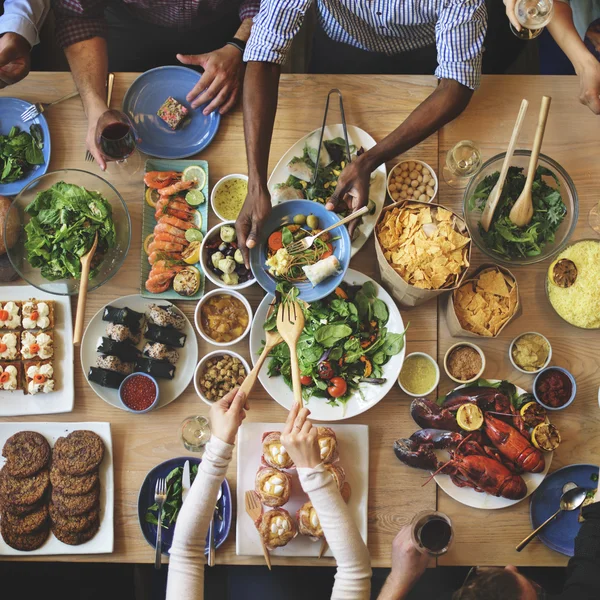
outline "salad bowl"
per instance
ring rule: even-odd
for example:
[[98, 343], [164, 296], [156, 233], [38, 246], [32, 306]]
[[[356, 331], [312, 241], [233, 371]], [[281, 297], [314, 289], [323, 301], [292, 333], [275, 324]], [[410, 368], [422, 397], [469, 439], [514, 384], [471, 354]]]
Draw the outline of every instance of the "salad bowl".
[[[115, 275], [123, 263], [129, 249], [131, 237], [131, 222], [129, 212], [122, 197], [113, 185], [100, 176], [79, 169], [65, 169], [47, 173], [30, 182], [15, 199], [8, 212], [3, 226], [10, 262], [21, 277], [35, 287], [46, 292], [59, 295], [77, 295], [79, 290], [79, 278], [68, 274], [79, 266], [77, 256], [82, 256], [90, 249], [86, 245], [91, 220], [98, 227], [100, 244], [93, 261], [88, 288], [89, 293], [100, 287]], [[47, 195], [34, 212], [26, 210], [43, 191]], [[65, 207], [74, 207], [81, 212], [81, 219], [72, 214], [65, 218]], [[35, 222], [28, 226], [35, 215]], [[64, 231], [58, 234], [61, 227], [65, 227]], [[35, 265], [30, 264], [30, 256]]]

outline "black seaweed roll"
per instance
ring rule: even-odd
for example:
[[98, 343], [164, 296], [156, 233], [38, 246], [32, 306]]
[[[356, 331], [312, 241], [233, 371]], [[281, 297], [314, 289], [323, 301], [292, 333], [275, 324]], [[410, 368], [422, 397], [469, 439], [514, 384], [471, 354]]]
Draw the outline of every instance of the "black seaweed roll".
[[139, 358], [136, 362], [136, 371], [146, 373], [156, 378], [159, 378], [172, 380], [175, 375], [176, 367], [166, 360], [157, 360], [146, 358]]
[[104, 308], [103, 320], [111, 323], [124, 325], [128, 327], [131, 331], [135, 333], [139, 331], [141, 327], [141, 321], [145, 314], [134, 311], [128, 307], [118, 308], [109, 305]]
[[154, 342], [158, 342], [169, 346], [181, 348], [184, 347], [187, 335], [172, 327], [163, 327], [151, 324], [148, 324], [144, 337], [149, 340]]
[[88, 378], [89, 381], [100, 385], [104, 387], [118, 389], [123, 380], [125, 379], [126, 375], [118, 372], [95, 367], [90, 367]]
[[106, 355], [118, 356], [123, 362], [134, 362], [141, 355], [140, 350], [128, 342], [118, 342], [106, 337], [99, 338], [99, 341], [97, 347], [97, 352]]

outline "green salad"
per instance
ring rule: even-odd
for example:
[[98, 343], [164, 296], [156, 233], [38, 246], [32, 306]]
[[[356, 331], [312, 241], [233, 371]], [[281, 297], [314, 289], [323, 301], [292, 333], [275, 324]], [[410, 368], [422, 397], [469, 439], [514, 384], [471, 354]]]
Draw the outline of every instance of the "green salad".
[[[362, 396], [361, 385], [382, 385], [386, 380], [383, 376], [383, 366], [403, 349], [405, 332], [391, 332], [385, 327], [390, 317], [387, 305], [377, 297], [377, 289], [374, 283], [368, 282], [361, 286], [353, 286], [343, 283], [328, 297], [304, 306], [305, 326], [297, 345], [303, 397], [306, 402], [313, 397], [326, 399], [328, 404], [335, 406], [346, 403], [356, 391]], [[271, 351], [268, 376], [282, 376], [287, 385], [292, 388], [290, 357], [288, 345], [282, 342]], [[286, 302], [297, 297], [298, 291], [295, 287], [286, 292], [286, 284], [278, 284], [277, 302]], [[273, 310], [264, 326], [267, 331], [276, 329], [277, 310]]]
[[98, 232], [98, 245], [91, 264], [90, 279], [95, 276], [107, 250], [116, 245], [116, 234], [111, 205], [100, 193], [72, 184], [58, 182], [48, 189], [38, 193], [34, 201], [27, 206], [25, 210], [31, 217], [30, 221], [25, 225], [26, 239], [25, 243], [26, 259], [32, 267], [41, 268], [41, 274], [48, 280], [80, 277], [81, 269], [80, 258], [91, 249], [96, 232]]
[[[517, 227], [509, 218], [510, 210], [521, 193], [525, 184], [526, 178], [522, 168], [510, 167], [488, 232], [486, 232], [479, 222], [479, 232], [486, 247], [506, 260], [538, 256], [546, 245], [554, 242], [556, 233], [568, 210], [562, 200], [557, 176], [545, 167], [538, 166], [532, 188], [532, 196], [534, 213], [531, 221], [526, 227]], [[495, 172], [482, 180], [468, 202], [468, 210], [483, 210], [489, 196], [499, 177], [499, 172]], [[557, 188], [551, 187], [542, 177], [551, 176], [557, 184]]]
[[32, 124], [30, 128], [30, 133], [23, 132], [17, 127], [12, 127], [8, 135], [0, 135], [0, 183], [10, 183], [20, 180], [30, 172], [33, 166], [44, 164], [42, 128], [37, 124]]

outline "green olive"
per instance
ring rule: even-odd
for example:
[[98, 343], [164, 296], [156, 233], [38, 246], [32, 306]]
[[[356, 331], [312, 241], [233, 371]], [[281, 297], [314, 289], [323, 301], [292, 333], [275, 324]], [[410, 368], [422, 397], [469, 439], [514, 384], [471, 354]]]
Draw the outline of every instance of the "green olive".
[[314, 215], [309, 215], [306, 219], [306, 223], [309, 228], [313, 230], [318, 229], [319, 227], [319, 218]]
[[293, 221], [294, 223], [299, 225], [303, 225], [306, 223], [307, 219], [305, 215], [301, 214], [298, 214], [294, 216]]

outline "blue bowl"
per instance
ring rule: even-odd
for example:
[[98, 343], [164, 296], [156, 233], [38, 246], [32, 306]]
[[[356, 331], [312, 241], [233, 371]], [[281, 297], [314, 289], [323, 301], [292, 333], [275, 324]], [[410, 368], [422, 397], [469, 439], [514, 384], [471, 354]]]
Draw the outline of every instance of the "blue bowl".
[[[119, 400], [123, 408], [128, 411], [136, 414], [140, 414], [147, 413], [151, 411], [158, 405], [159, 397], [159, 387], [158, 383], [155, 378], [150, 375], [146, 373], [140, 372], [134, 372], [126, 377], [119, 386], [118, 393]], [[122, 391], [123, 387], [128, 380], [135, 376], [142, 376], [147, 378], [153, 382], [155, 386], [156, 390], [156, 397], [153, 403], [147, 408], [143, 410], [135, 410], [131, 408], [123, 401], [122, 396]]]
[[[278, 281], [270, 274], [266, 265], [268, 237], [281, 226], [293, 223], [294, 216], [300, 214], [317, 216], [322, 229], [334, 224], [340, 220], [335, 212], [327, 210], [324, 205], [317, 202], [306, 200], [291, 200], [273, 206], [272, 211], [262, 227], [258, 243], [250, 252], [250, 266], [256, 280], [267, 293], [274, 295]], [[326, 279], [314, 287], [308, 281], [295, 284], [299, 291], [299, 298], [307, 302], [315, 301], [330, 295], [342, 281], [350, 262], [351, 254], [351, 241], [346, 226], [341, 226], [331, 231], [331, 236], [340, 238], [332, 242], [333, 252], [340, 264], [341, 270], [335, 275]]]
[[[190, 460], [190, 467], [201, 462], [199, 458], [186, 456], [167, 460], [153, 468], [146, 476], [140, 490], [138, 497], [138, 520], [143, 535], [150, 546], [154, 547], [156, 539], [156, 525], [146, 522], [145, 517], [147, 510], [154, 502], [154, 496], [156, 481], [159, 477], [166, 477], [175, 467], [183, 467], [186, 460]], [[221, 485], [222, 496], [217, 503], [214, 524], [215, 548], [219, 548], [224, 542], [228, 536], [231, 528], [233, 511], [231, 491], [226, 478]], [[164, 555], [169, 553], [175, 528], [173, 525], [163, 529], [161, 541], [161, 551]], [[208, 533], [204, 552], [208, 555]]]
[[[570, 372], [563, 368], [555, 366], [550, 366], [541, 370], [535, 377], [533, 385], [533, 394], [537, 402], [547, 410], [556, 411], [564, 409], [570, 405], [575, 399], [577, 389], [575, 380]], [[551, 370], [555, 370], [564, 373], [569, 379], [572, 385], [572, 390], [570, 399], [563, 405], [559, 407], [553, 407], [546, 404], [539, 398], [536, 389], [539, 378], [545, 373]]]

